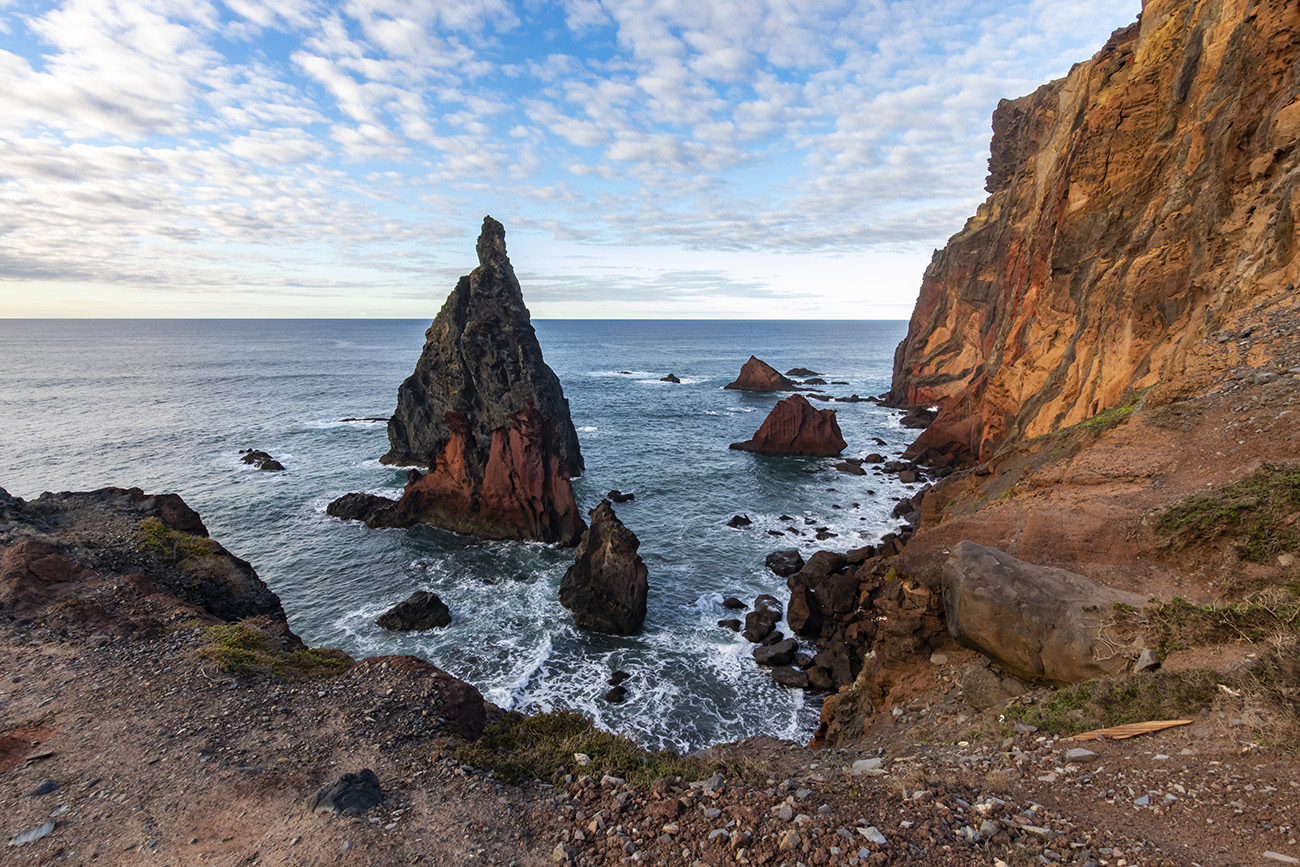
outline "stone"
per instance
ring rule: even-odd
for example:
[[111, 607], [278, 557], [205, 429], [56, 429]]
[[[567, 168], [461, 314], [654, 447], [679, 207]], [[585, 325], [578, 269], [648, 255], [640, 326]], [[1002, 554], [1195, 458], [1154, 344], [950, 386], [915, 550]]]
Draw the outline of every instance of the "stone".
[[861, 476], [866, 475], [866, 470], [859, 464], [847, 462], [834, 463], [833, 468], [847, 474]]
[[561, 604], [573, 612], [575, 624], [586, 630], [630, 636], [639, 629], [645, 617], [648, 591], [648, 570], [637, 553], [640, 543], [635, 534], [619, 521], [608, 501], [602, 501], [591, 513], [591, 525], [583, 535], [575, 551], [575, 561], [562, 578], [559, 593]]
[[39, 824], [14, 835], [9, 842], [9, 846], [22, 846], [36, 841], [48, 836], [55, 830], [56, 824], [55, 819], [51, 818]]
[[426, 591], [416, 591], [412, 595], [383, 614], [376, 620], [376, 624], [382, 628], [395, 631], [420, 631], [444, 627], [452, 622], [451, 612], [436, 594]]
[[942, 595], [948, 631], [961, 645], [979, 651], [995, 661], [1013, 675], [1027, 681], [1062, 685], [1114, 674], [1127, 666], [1128, 658], [1114, 649], [1135, 643], [1133, 638], [1120, 633], [1113, 614], [1116, 603], [1140, 609], [1148, 603], [1145, 597], [1097, 584], [1084, 576], [1061, 569], [1032, 565], [992, 548], [964, 541], [955, 546], [943, 568]]
[[607, 691], [604, 696], [605, 701], [612, 703], [622, 703], [626, 698], [628, 693], [626, 688], [621, 685], [616, 685]]
[[635, 493], [624, 493], [616, 489], [608, 492], [606, 496], [613, 504], [618, 504], [635, 500]]
[[883, 766], [884, 760], [881, 758], [869, 758], [854, 761], [850, 768], [850, 773], [854, 776], [864, 776], [879, 772], [883, 773]]
[[661, 382], [664, 382], [676, 384], [680, 384], [681, 380], [675, 375], [670, 373], [660, 379]]
[[785, 833], [781, 838], [779, 848], [782, 851], [791, 851], [799, 847], [802, 843], [802, 839], [799, 833], [793, 829]]
[[60, 784], [56, 781], [48, 778], [40, 781], [32, 790], [27, 793], [27, 797], [36, 797], [51, 793], [60, 789]]
[[799, 572], [805, 566], [805, 561], [798, 550], [790, 549], [771, 552], [765, 557], [765, 566], [779, 577], [787, 578]]
[[750, 440], [731, 444], [732, 449], [771, 455], [802, 455], [824, 457], [838, 455], [847, 445], [838, 426], [835, 410], [814, 408], [803, 395], [796, 394], [779, 401]]
[[834, 679], [832, 673], [825, 668], [819, 665], [814, 665], [806, 670], [809, 680], [809, 688], [820, 691], [827, 691], [833, 689], [835, 685]]
[[883, 846], [888, 844], [887, 838], [875, 826], [859, 827], [858, 829], [859, 833], [870, 842], [877, 845]]
[[368, 768], [356, 773], [346, 773], [334, 779], [306, 801], [304, 809], [308, 812], [330, 812], [347, 816], [359, 815], [380, 804], [383, 798], [380, 782], [375, 773]]
[[1138, 657], [1133, 666], [1133, 672], [1138, 673], [1158, 669], [1162, 664], [1158, 655], [1149, 648], [1143, 647]]
[[612, 686], [616, 686], [623, 683], [632, 677], [631, 673], [621, 670], [615, 670], [607, 680], [607, 683]]
[[752, 355], [742, 367], [738, 378], [724, 387], [725, 389], [761, 392], [794, 391], [796, 387], [795, 383], [758, 358]]
[[754, 522], [745, 515], [735, 515], [725, 523], [729, 527], [736, 528], [740, 528], [749, 526]]
[[570, 413], [558, 378], [545, 363], [514, 271], [506, 252], [504, 227], [486, 216], [477, 245], [479, 266], [459, 281], [426, 333], [426, 344], [412, 374], [399, 387], [397, 408], [387, 424], [391, 449], [381, 458], [382, 463], [430, 468], [407, 485], [395, 511], [403, 524], [426, 523], [485, 538], [530, 540], [567, 545], [577, 544], [584, 528], [569, 480], [585, 468]]
[[752, 653], [757, 663], [762, 666], [786, 666], [791, 662], [797, 649], [797, 641], [791, 637], [769, 645], [761, 645], [753, 649]]
[[806, 367], [796, 367], [787, 371], [785, 376], [790, 377], [815, 377], [823, 375]]
[[746, 614], [743, 636], [750, 641], [756, 643], [763, 641], [774, 630], [775, 626], [782, 618], [783, 610], [780, 602], [773, 596], [766, 594], [761, 594], [756, 599], [752, 610]]
[[734, 610], [743, 610], [747, 608], [744, 602], [738, 598], [733, 596], [725, 597], [721, 603], [724, 608]]
[[1084, 763], [1096, 760], [1099, 756], [1094, 752], [1081, 748], [1072, 748], [1066, 751], [1065, 760], [1071, 763]]
[[398, 501], [376, 495], [364, 493], [348, 493], [329, 503], [326, 509], [328, 515], [344, 520], [360, 521], [372, 527], [401, 527], [407, 523], [396, 511]]
[[1002, 686], [1002, 680], [984, 664], [974, 663], [965, 668], [959, 677], [964, 700], [975, 709], [986, 710], [1002, 706], [1012, 697]]
[[264, 451], [249, 449], [241, 451], [241, 461], [264, 471], [285, 471], [283, 464]]
[[820, 634], [824, 620], [822, 610], [813, 592], [804, 585], [797, 585], [791, 592], [790, 601], [787, 607], [786, 620], [790, 628], [795, 634], [803, 636], [815, 636]]
[[806, 689], [811, 682], [807, 673], [797, 668], [789, 666], [779, 666], [773, 669], [772, 674], [774, 681], [784, 686], [797, 689]]
[[741, 629], [741, 620], [732, 618], [730, 619], [722, 619], [717, 621], [717, 626], [728, 629], [734, 632], [739, 632]]

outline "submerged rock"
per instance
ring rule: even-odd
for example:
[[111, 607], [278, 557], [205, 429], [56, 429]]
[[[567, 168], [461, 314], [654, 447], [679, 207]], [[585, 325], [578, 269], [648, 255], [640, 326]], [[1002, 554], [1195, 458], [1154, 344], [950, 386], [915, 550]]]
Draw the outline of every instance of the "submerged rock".
[[763, 361], [752, 355], [743, 366], [737, 379], [723, 387], [726, 389], [760, 392], [792, 391], [796, 389], [796, 384]]
[[602, 501], [591, 513], [591, 525], [583, 535], [575, 552], [575, 562], [566, 572], [561, 582], [559, 596], [561, 604], [573, 612], [575, 624], [584, 629], [612, 634], [631, 635], [639, 629], [645, 617], [648, 588], [647, 569], [638, 554], [639, 540], [617, 517], [608, 501]]
[[660, 379], [661, 382], [664, 382], [676, 384], [680, 384], [681, 380], [674, 374], [670, 373]]
[[266, 471], [285, 471], [283, 464], [264, 451], [251, 449], [241, 450], [241, 461], [246, 464], [250, 464], [258, 469]]
[[416, 591], [412, 595], [383, 614], [376, 620], [376, 624], [385, 629], [396, 631], [420, 631], [448, 626], [453, 620], [449, 609], [436, 594], [426, 591]]
[[795, 394], [777, 403], [751, 440], [730, 445], [731, 449], [774, 455], [803, 455], [827, 457], [839, 454], [847, 445], [840, 431], [834, 409], [819, 410], [813, 407], [804, 396]]
[[397, 407], [388, 425], [391, 449], [381, 459], [382, 463], [428, 467], [429, 472], [410, 481], [396, 507], [394, 521], [400, 524], [425, 523], [484, 538], [533, 540], [574, 545], [584, 529], [569, 479], [584, 470], [576, 433], [558, 378], [545, 363], [506, 250], [504, 229], [498, 221], [486, 216], [477, 245], [479, 266], [459, 281], [426, 333], [426, 344], [413, 374], [400, 386]]

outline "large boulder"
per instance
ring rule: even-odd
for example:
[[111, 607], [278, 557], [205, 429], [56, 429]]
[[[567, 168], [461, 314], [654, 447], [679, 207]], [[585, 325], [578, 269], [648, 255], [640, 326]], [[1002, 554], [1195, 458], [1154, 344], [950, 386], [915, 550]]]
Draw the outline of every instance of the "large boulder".
[[559, 596], [561, 604], [573, 612], [575, 624], [584, 629], [628, 636], [639, 629], [645, 617], [648, 588], [647, 569], [638, 554], [639, 540], [616, 516], [609, 501], [602, 501], [591, 513], [591, 525], [583, 535], [575, 552], [575, 562], [566, 572], [561, 582]]
[[738, 378], [724, 387], [725, 389], [761, 392], [794, 391], [797, 384], [766, 363], [752, 355], [742, 367]]
[[530, 540], [575, 545], [584, 528], [569, 480], [584, 469], [576, 433], [558, 378], [545, 363], [518, 282], [506, 252], [504, 226], [486, 216], [477, 245], [479, 267], [460, 280], [426, 333], [426, 343], [415, 370], [399, 388], [398, 405], [387, 426], [391, 448], [381, 459], [382, 463], [428, 467], [428, 474], [413, 476], [387, 525], [426, 523], [485, 538]]
[[746, 639], [755, 643], [761, 642], [772, 633], [776, 625], [783, 618], [783, 608], [779, 600], [768, 594], [760, 594], [755, 600], [753, 609], [746, 614], [745, 623], [743, 634]]
[[427, 591], [417, 591], [377, 618], [376, 624], [382, 628], [395, 631], [420, 631], [444, 627], [452, 623], [452, 615], [446, 604], [434, 593]]
[[732, 449], [775, 455], [803, 455], [827, 457], [839, 454], [847, 445], [839, 428], [834, 409], [819, 410], [813, 407], [804, 396], [796, 394], [782, 400], [776, 404], [751, 440], [730, 445]]
[[959, 643], [984, 654], [1021, 679], [1060, 685], [1082, 681], [1118, 672], [1141, 648], [1140, 640], [1116, 626], [1116, 605], [1142, 608], [1148, 598], [1098, 584], [1086, 577], [1062, 569], [1029, 564], [996, 549], [964, 541], [956, 545], [943, 569], [943, 600], [948, 630]]

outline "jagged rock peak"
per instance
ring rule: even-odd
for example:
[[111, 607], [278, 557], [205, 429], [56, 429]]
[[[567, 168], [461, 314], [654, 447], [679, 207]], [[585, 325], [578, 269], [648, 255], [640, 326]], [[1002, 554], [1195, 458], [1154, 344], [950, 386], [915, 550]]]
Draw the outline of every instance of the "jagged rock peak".
[[413, 373], [399, 388], [398, 405], [387, 427], [391, 448], [381, 459], [382, 463], [426, 467], [430, 473], [413, 477], [400, 503], [382, 519], [385, 526], [424, 522], [487, 538], [511, 538], [575, 544], [584, 526], [575, 504], [569, 479], [584, 469], [577, 436], [560, 382], [545, 362], [506, 249], [504, 226], [486, 216], [476, 247], [480, 266], [460, 279], [426, 333], [426, 343]]
[[826, 457], [839, 454], [847, 445], [839, 428], [835, 411], [829, 409], [819, 410], [813, 407], [804, 396], [797, 394], [778, 401], [751, 440], [731, 444], [730, 449], [777, 455], [802, 455]]
[[575, 624], [584, 629], [611, 634], [630, 635], [639, 629], [647, 613], [648, 570], [637, 553], [640, 541], [616, 516], [609, 501], [604, 500], [591, 513], [591, 525], [582, 538], [575, 552], [575, 561], [563, 576], [559, 593], [561, 604], [572, 611]]

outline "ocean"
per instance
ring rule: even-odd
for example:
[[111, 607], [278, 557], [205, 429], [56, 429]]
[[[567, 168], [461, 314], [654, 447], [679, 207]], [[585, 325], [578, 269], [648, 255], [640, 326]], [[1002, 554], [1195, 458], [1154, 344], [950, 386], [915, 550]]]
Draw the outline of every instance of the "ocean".
[[[907, 323], [891, 321], [534, 321], [544, 356], [563, 384], [587, 468], [574, 485], [580, 507], [590, 510], [610, 488], [636, 494], [615, 509], [639, 540], [650, 583], [648, 615], [640, 635], [618, 638], [579, 631], [558, 601], [558, 586], [573, 551], [536, 544], [482, 541], [431, 528], [376, 530], [325, 516], [329, 501], [352, 490], [398, 496], [406, 472], [377, 462], [388, 447], [384, 423], [341, 421], [391, 414], [400, 382], [415, 368], [428, 320], [0, 320], [3, 372], [0, 400], [0, 487], [30, 500], [46, 490], [86, 490], [110, 485], [178, 493], [201, 514], [214, 537], [253, 566], [282, 600], [292, 628], [313, 646], [337, 646], [356, 656], [413, 653], [474, 684], [495, 704], [524, 711], [572, 708], [651, 747], [686, 750], [760, 734], [806, 741], [815, 726], [822, 697], [778, 686], [752, 661], [750, 643], [716, 622], [735, 615], [719, 603], [732, 594], [749, 603], [761, 592], [787, 599], [786, 584], [763, 566], [766, 553], [784, 548], [844, 550], [872, 542], [899, 525], [889, 512], [915, 489], [884, 475], [851, 476], [833, 469], [834, 459], [759, 456], [727, 449], [752, 435], [779, 397], [722, 390], [752, 353], [783, 371], [799, 365], [849, 384], [824, 386], [834, 396], [878, 394], [888, 389], [893, 354]], [[899, 453], [914, 434], [898, 425], [898, 414], [869, 403], [815, 403], [837, 409], [849, 456]], [[391, 634], [373, 624], [379, 614], [419, 589], [435, 591], [450, 607], [455, 621], [442, 631]], [[282, 473], [261, 472], [240, 462], [240, 449], [266, 450], [288, 468]], [[607, 679], [615, 669], [631, 673], [625, 703], [606, 703]], [[725, 525], [737, 513], [754, 522], [738, 530]], [[818, 543], [812, 528], [825, 526], [836, 536]], [[681, 384], [659, 381], [672, 372]]]

